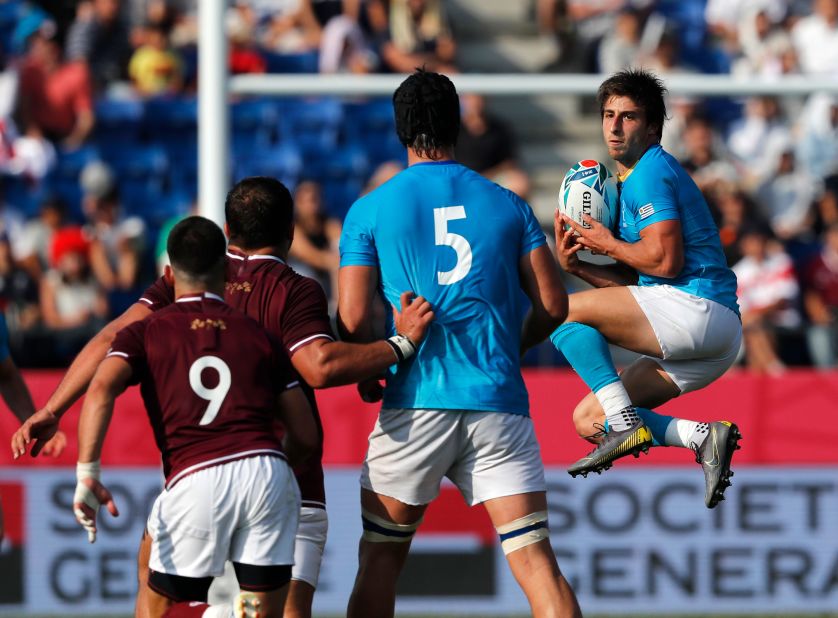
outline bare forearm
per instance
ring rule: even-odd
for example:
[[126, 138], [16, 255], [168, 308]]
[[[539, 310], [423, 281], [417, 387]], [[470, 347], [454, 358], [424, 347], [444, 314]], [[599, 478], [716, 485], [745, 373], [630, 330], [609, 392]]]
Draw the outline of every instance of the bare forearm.
[[90, 260], [91, 268], [95, 277], [101, 286], [107, 290], [111, 290], [117, 285], [117, 275], [111, 268], [103, 249], [99, 243], [94, 243], [90, 252]]
[[616, 264], [602, 265], [580, 262], [578, 266], [567, 272], [581, 279], [587, 283], [597, 288], [610, 287], [617, 287], [637, 284], [637, 273], [632, 269], [622, 264]]
[[79, 112], [76, 123], [72, 131], [65, 140], [68, 144], [76, 146], [81, 144], [86, 140], [94, 125], [94, 117], [91, 111]]
[[531, 310], [525, 318], [523, 325], [520, 345], [522, 354], [531, 348], [537, 345], [546, 339], [561, 323], [553, 318], [548, 314], [543, 312], [537, 312]]
[[139, 262], [136, 254], [132, 251], [121, 253], [121, 257], [117, 273], [118, 281], [118, 286], [122, 289], [126, 290], [131, 288], [134, 284], [137, 278], [137, 274], [139, 267]]
[[656, 243], [648, 243], [643, 240], [634, 243], [628, 243], [620, 241], [615, 242], [614, 247], [608, 252], [608, 256], [628, 266], [638, 272], [660, 277], [676, 277], [682, 266], [678, 263], [674, 252], [668, 251]]
[[79, 422], [78, 436], [79, 440], [79, 462], [91, 462], [98, 461], [101, 457], [102, 445], [113, 413], [114, 401], [125, 389], [131, 373], [130, 365], [122, 359], [114, 357], [107, 359], [100, 364], [90, 385]]
[[101, 457], [102, 444], [113, 412], [114, 399], [108, 393], [106, 387], [93, 389], [87, 398], [80, 418], [78, 434], [79, 449], [78, 462], [90, 462], [99, 461]]
[[0, 365], [0, 394], [14, 415], [22, 422], [23, 422], [33, 414], [35, 410], [31, 396], [21, 375], [9, 358]]
[[123, 314], [108, 324], [96, 335], [90, 340], [76, 357], [44, 408], [59, 418], [78, 400], [88, 387], [100, 363], [105, 357], [117, 333], [127, 325], [144, 318], [152, 312], [141, 303], [135, 303]]
[[115, 333], [109, 333], [107, 328], [92, 338], [76, 357], [44, 407], [60, 418], [84, 393], [88, 387], [94, 375], [99, 364], [105, 356], [113, 340]]
[[825, 325], [831, 323], [832, 317], [827, 306], [818, 294], [811, 292], [807, 292], [804, 296], [804, 305], [807, 315], [812, 323], [819, 325]]
[[306, 382], [314, 388], [324, 388], [354, 383], [379, 375], [398, 360], [390, 344], [382, 340], [368, 344], [361, 344], [342, 342], [330, 342], [301, 349], [292, 358], [292, 363]]

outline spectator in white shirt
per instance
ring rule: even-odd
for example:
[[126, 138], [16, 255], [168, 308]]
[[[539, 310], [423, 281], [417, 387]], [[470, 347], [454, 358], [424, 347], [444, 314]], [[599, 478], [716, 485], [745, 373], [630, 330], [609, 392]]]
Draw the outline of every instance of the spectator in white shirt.
[[810, 74], [838, 74], [838, 0], [813, 0], [813, 14], [799, 20], [792, 30], [792, 41], [796, 50], [801, 71]]
[[743, 323], [743, 343], [748, 367], [755, 372], [774, 374], [781, 373], [785, 368], [778, 353], [776, 337], [777, 329], [793, 329], [801, 326], [801, 318], [796, 306], [798, 302], [799, 288], [792, 261], [780, 244], [773, 240], [770, 229], [764, 226], [753, 224], [742, 229], [740, 236], [740, 248], [743, 258], [732, 267], [738, 282], [737, 294]]

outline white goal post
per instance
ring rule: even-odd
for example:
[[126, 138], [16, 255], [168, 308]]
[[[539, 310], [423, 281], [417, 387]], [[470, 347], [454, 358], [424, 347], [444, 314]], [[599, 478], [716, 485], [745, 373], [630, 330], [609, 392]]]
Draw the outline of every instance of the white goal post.
[[[227, 73], [227, 45], [224, 33], [223, 10], [225, 3], [214, 1], [199, 2], [199, 213], [221, 224], [224, 220], [223, 206], [228, 186], [230, 164], [228, 99], [230, 95], [266, 95], [283, 96], [346, 95], [389, 96], [406, 76], [400, 75], [251, 74], [229, 77]], [[803, 76], [797, 75], [767, 78], [746, 78], [727, 75], [679, 74], [664, 77], [669, 93], [680, 95], [711, 96], [751, 96], [756, 95], [803, 96], [816, 92], [824, 92], [838, 95], [838, 79], [822, 76]], [[472, 92], [491, 95], [594, 95], [604, 76], [592, 74], [458, 74], [451, 76], [459, 92]]]

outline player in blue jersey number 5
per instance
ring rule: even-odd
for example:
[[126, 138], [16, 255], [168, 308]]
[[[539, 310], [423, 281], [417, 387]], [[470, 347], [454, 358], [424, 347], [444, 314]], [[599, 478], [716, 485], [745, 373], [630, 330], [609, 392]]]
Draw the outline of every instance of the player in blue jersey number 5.
[[[395, 584], [427, 505], [438, 496], [442, 477], [449, 477], [470, 505], [483, 504], [496, 528], [511, 569], [528, 598], [534, 616], [581, 616], [571, 588], [559, 570], [549, 538], [544, 474], [519, 364], [521, 348], [542, 340], [565, 319], [567, 298], [546, 241], [529, 205], [513, 194], [453, 160], [460, 119], [458, 94], [448, 77], [419, 70], [405, 80], [393, 94], [397, 133], [408, 151], [408, 168], [352, 206], [343, 227], [339, 281], [339, 325], [346, 338], [362, 342], [372, 337], [372, 300], [379, 291], [390, 304], [398, 304], [401, 290], [412, 290], [432, 304], [435, 316], [424, 342], [417, 347], [389, 327], [395, 353], [406, 358], [387, 376], [382, 409], [370, 439], [361, 479], [361, 501], [364, 532], [360, 544], [360, 565], [348, 612], [350, 618], [386, 617], [394, 614]], [[528, 295], [532, 308], [523, 320]]]

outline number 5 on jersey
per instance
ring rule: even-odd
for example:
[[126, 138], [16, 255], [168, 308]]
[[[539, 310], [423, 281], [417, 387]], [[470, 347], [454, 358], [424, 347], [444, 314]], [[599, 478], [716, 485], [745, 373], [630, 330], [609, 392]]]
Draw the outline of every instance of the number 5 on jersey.
[[434, 208], [435, 242], [437, 246], [449, 246], [456, 252], [457, 260], [454, 268], [448, 271], [437, 271], [437, 277], [439, 285], [450, 285], [463, 279], [471, 269], [472, 263], [472, 252], [470, 244], [463, 236], [448, 231], [448, 222], [454, 220], [465, 219], [466, 215], [464, 205]]
[[[210, 402], [199, 422], [201, 426], [210, 424], [215, 418], [231, 386], [231, 372], [228, 365], [219, 357], [208, 355], [199, 358], [190, 365], [189, 376], [189, 384], [197, 396]], [[213, 388], [208, 388], [204, 385], [202, 377], [203, 371], [208, 368], [215, 369], [219, 375], [218, 384]]]

